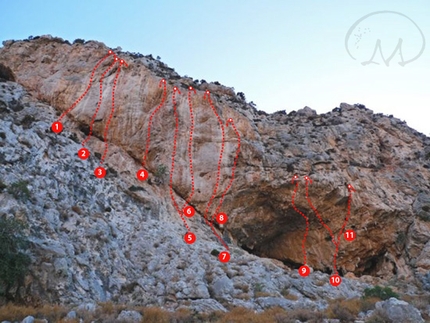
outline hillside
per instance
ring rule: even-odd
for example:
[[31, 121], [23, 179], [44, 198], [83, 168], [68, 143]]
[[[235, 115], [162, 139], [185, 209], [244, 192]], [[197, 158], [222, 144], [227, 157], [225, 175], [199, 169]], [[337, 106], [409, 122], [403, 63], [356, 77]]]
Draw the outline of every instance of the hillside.
[[[24, 41], [5, 41], [0, 51], [2, 70], [0, 89], [0, 179], [7, 186], [20, 181], [28, 181], [29, 197], [23, 201], [4, 191], [0, 193], [0, 214], [22, 219], [29, 224], [32, 263], [31, 271], [20, 294], [28, 300], [68, 304], [107, 301], [144, 305], [157, 305], [173, 310], [183, 306], [198, 311], [228, 310], [237, 305], [260, 311], [271, 307], [325, 309], [330, 299], [360, 297], [365, 288], [376, 284], [392, 286], [398, 292], [414, 295], [428, 294], [430, 287], [430, 138], [412, 129], [396, 117], [377, 114], [361, 105], [341, 104], [330, 112], [319, 115], [309, 107], [288, 113], [282, 111], [272, 114], [259, 111], [228, 87], [181, 77], [165, 64], [151, 57], [111, 49], [96, 41], [71, 44], [60, 39], [46, 36]], [[336, 268], [343, 281], [337, 288], [330, 285], [335, 248], [324, 222], [335, 234], [343, 228], [349, 204], [348, 183], [355, 189], [350, 202], [350, 217], [346, 226], [355, 231], [357, 238], [352, 242], [341, 240]], [[308, 278], [301, 277], [296, 271], [303, 263], [303, 239], [307, 224], [291, 203], [296, 187], [292, 179], [296, 173], [301, 179], [294, 206], [309, 218], [306, 248], [307, 263], [312, 269]], [[198, 240], [189, 246], [183, 241], [187, 230], [175, 206], [188, 203], [196, 209], [196, 216], [185, 219]], [[92, 71], [95, 80], [86, 95], [62, 120], [64, 130], [56, 135], [50, 127], [87, 89]], [[214, 215], [216, 209], [228, 215], [228, 223], [211, 228], [205, 223], [204, 214]], [[96, 66], [110, 50], [126, 63], [117, 74], [110, 57]], [[85, 144], [91, 154], [88, 160], [79, 160], [77, 153], [91, 130], [93, 135]], [[149, 180], [139, 181], [136, 177], [145, 153]], [[93, 173], [105, 156], [106, 178], [96, 178]], [[218, 253], [226, 249], [221, 240], [229, 247], [231, 258], [226, 264], [219, 261]], [[306, 197], [304, 176], [310, 176], [308, 195], [321, 217], [317, 217]], [[115, 82], [115, 109], [111, 118], [113, 86]], [[150, 144], [147, 148], [148, 124], [152, 120]], [[189, 139], [190, 126], [195, 130], [191, 145]], [[193, 177], [190, 172], [190, 144], [192, 153]], [[103, 89], [99, 88], [99, 79], [104, 78]], [[195, 119], [190, 119], [190, 101]], [[105, 136], [109, 147], [105, 155]], [[174, 172], [170, 177], [174, 153]], [[285, 298], [285, 291], [295, 297]]]

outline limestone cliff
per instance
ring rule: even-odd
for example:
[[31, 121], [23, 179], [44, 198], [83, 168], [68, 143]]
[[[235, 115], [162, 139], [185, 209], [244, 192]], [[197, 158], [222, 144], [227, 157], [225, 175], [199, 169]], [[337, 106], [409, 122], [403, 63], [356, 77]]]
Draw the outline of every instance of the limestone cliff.
[[[27, 282], [46, 299], [92, 297], [96, 299], [123, 298], [144, 301], [150, 299], [160, 304], [175, 303], [180, 300], [225, 299], [241, 304], [238, 298], [241, 283], [262, 277], [269, 293], [278, 296], [280, 289], [296, 284], [295, 288], [305, 296], [335, 293], [360, 289], [360, 281], [371, 281], [370, 276], [406, 283], [413, 283], [420, 289], [428, 284], [430, 264], [430, 139], [409, 127], [399, 119], [374, 113], [363, 106], [343, 103], [331, 112], [320, 115], [308, 107], [288, 114], [282, 111], [270, 115], [257, 110], [234, 93], [233, 89], [220, 85], [197, 82], [180, 76], [161, 62], [146, 56], [113, 50], [128, 63], [119, 76], [115, 97], [116, 109], [109, 130], [110, 149], [106, 159], [109, 174], [102, 182], [90, 175], [104, 150], [103, 135], [111, 104], [102, 104], [94, 126], [94, 137], [87, 143], [92, 155], [88, 162], [81, 162], [75, 154], [86, 135], [99, 97], [97, 83], [63, 121], [65, 129], [59, 136], [49, 132], [49, 127], [59, 114], [67, 110], [86, 89], [92, 69], [109, 50], [104, 44], [94, 41], [72, 45], [57, 38], [42, 37], [29, 41], [6, 41], [0, 51], [1, 62], [12, 71], [18, 85], [8, 81], [3, 88], [2, 128], [6, 138], [1, 148], [2, 176], [8, 183], [21, 176], [32, 179], [32, 191], [38, 192], [31, 205], [21, 206], [6, 194], [0, 194], [1, 204], [0, 211], [18, 214], [25, 213], [34, 225], [34, 246], [42, 258], [37, 264], [45, 274], [32, 276], [37, 282]], [[226, 265], [221, 265], [209, 251], [223, 248], [199, 215], [190, 221], [199, 241], [191, 248], [182, 242], [185, 230], [168, 194], [168, 178], [155, 182], [160, 165], [170, 166], [175, 125], [171, 92], [175, 86], [183, 93], [177, 96], [180, 123], [173, 183], [175, 198], [184, 202], [190, 193], [187, 135], [189, 123], [187, 91], [190, 85], [198, 91], [191, 96], [196, 117], [193, 147], [195, 190], [191, 203], [202, 216], [214, 190], [221, 138], [219, 123], [204, 95], [208, 89], [215, 108], [223, 122], [232, 117], [241, 138], [241, 147], [233, 184], [225, 197], [221, 210], [229, 216], [228, 224], [217, 230], [232, 247], [232, 261]], [[294, 174], [311, 176], [313, 182], [309, 187], [309, 195], [327, 225], [336, 233], [342, 228], [347, 208], [348, 195], [347, 182], [355, 188], [348, 227], [355, 230], [357, 238], [351, 243], [341, 240], [337, 264], [340, 275], [348, 277], [336, 291], [330, 286], [305, 288], [306, 280], [291, 274], [288, 268], [296, 269], [303, 263], [302, 244], [306, 223], [290, 204], [295, 186], [290, 182]], [[324, 273], [331, 273], [334, 247], [328, 234], [306, 201], [303, 180], [295, 204], [311, 221], [306, 244], [309, 267]], [[214, 201], [216, 206], [230, 182], [237, 141], [234, 131], [226, 126], [224, 155], [220, 172], [220, 187]], [[160, 104], [164, 91], [158, 85], [163, 78], [167, 80], [166, 104], [153, 119], [151, 142], [147, 165], [152, 181], [140, 182], [134, 178], [145, 150], [149, 117]], [[21, 122], [25, 115], [35, 118], [30, 132]], [[115, 70], [106, 74], [106, 84], [113, 84]], [[107, 86], [102, 96], [109, 102], [111, 89]], [[16, 101], [23, 105], [24, 110], [12, 112]], [[257, 257], [273, 258], [280, 261], [273, 264]], [[251, 303], [263, 307], [267, 299]], [[103, 62], [101, 69], [106, 69], [110, 62]]]

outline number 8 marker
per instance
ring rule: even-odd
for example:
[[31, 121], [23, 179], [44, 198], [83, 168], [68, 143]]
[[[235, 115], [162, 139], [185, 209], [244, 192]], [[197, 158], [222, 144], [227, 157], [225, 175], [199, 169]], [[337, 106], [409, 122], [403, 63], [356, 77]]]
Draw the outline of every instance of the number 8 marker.
[[228, 218], [226, 214], [224, 213], [219, 213], [216, 218], [216, 219], [219, 224], [225, 224], [227, 222]]

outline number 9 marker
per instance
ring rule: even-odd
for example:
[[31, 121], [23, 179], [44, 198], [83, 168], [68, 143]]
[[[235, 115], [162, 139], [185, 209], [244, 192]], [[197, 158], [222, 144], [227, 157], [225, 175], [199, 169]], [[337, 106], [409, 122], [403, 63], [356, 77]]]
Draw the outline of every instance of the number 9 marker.
[[310, 268], [306, 265], [304, 265], [300, 267], [298, 271], [299, 271], [299, 274], [303, 277], [307, 277], [310, 273]]

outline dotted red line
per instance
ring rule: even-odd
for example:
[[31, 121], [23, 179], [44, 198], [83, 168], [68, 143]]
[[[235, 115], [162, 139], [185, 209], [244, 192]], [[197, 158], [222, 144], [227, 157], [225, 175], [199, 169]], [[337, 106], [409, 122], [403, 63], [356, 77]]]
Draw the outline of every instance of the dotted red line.
[[235, 126], [232, 119], [227, 120], [227, 127], [230, 122], [231, 122], [234, 130], [236, 134], [238, 142], [238, 145], [236, 151], [236, 155], [234, 160], [234, 164], [232, 168], [232, 172], [231, 177], [229, 184], [224, 191], [221, 198], [219, 202], [219, 204], [215, 212], [212, 217], [212, 221], [210, 223], [212, 230], [223, 245], [227, 250], [230, 250], [228, 246], [222, 238], [218, 235], [213, 226], [213, 222], [221, 207], [227, 192], [231, 187], [234, 180], [235, 175], [235, 171], [237, 164], [239, 156], [240, 150], [240, 135]]
[[336, 248], [333, 260], [335, 273], [338, 274], [337, 267], [337, 257], [339, 249], [340, 244], [340, 240], [345, 228], [346, 228], [347, 224], [349, 220], [351, 211], [352, 191], [353, 190], [349, 189], [349, 193], [347, 207], [347, 217], [346, 217], [343, 225], [339, 233], [338, 238], [336, 245]]
[[231, 123], [237, 137], [237, 144], [236, 155], [234, 159], [234, 164], [233, 164], [231, 176], [229, 184], [224, 191], [220, 200], [217, 208], [214, 213], [212, 217], [212, 223], [215, 219], [215, 218], [222, 206], [222, 204], [226, 195], [226, 194], [231, 187], [234, 180], [236, 167], [237, 167], [238, 157], [239, 159], [241, 140], [240, 135], [232, 119], [229, 119], [226, 124], [228, 127], [229, 123]]
[[100, 60], [93, 69], [91, 74], [89, 83], [86, 89], [82, 95], [71, 105], [71, 107], [61, 114], [59, 118], [58, 117], [57, 122], [61, 121], [62, 118], [74, 109], [87, 94], [92, 85], [93, 80], [95, 73], [95, 72], [102, 62], [107, 59], [110, 55], [116, 55], [110, 50], [109, 50], [107, 55]]
[[295, 211], [298, 213], [305, 219], [306, 223], [306, 229], [303, 240], [302, 241], [302, 250], [304, 258], [304, 265], [308, 264], [307, 263], [306, 241], [307, 239], [309, 228], [309, 218], [302, 212], [296, 207], [295, 202], [295, 197], [297, 193], [299, 187], [299, 183], [296, 179], [295, 184], [296, 187], [295, 188], [292, 197], [292, 205]]
[[216, 193], [218, 189], [220, 180], [221, 166], [224, 149], [225, 141], [225, 132], [223, 123], [214, 106], [210, 97], [210, 92], [206, 91], [204, 98], [205, 99], [207, 98], [211, 108], [216, 116], [220, 125], [221, 130], [222, 134], [222, 142], [219, 159], [218, 160], [218, 167], [216, 181], [214, 189], [211, 197], [206, 208], [204, 215], [204, 217], [207, 223], [208, 223], [207, 219], [207, 215], [209, 211], [209, 209], [216, 195]]
[[103, 89], [103, 81], [105, 76], [117, 62], [115, 59], [111, 64], [102, 74], [99, 83], [100, 81], [99, 91], [100, 89], [99, 99], [96, 110], [93, 116], [90, 124], [90, 128], [89, 133], [85, 140], [82, 142], [82, 146], [85, 146], [86, 142], [90, 139], [92, 135], [93, 127], [96, 117], [101, 106], [102, 101]]
[[332, 243], [333, 242], [335, 246], [336, 244], [335, 238], [331, 230], [325, 223], [322, 218], [319, 214], [317, 210], [313, 205], [309, 197], [309, 193], [308, 191], [309, 187], [308, 186], [310, 179], [306, 179], [306, 198], [308, 202], [308, 203], [318, 218], [320, 222], [328, 231], [332, 239]]
[[191, 94], [193, 91], [195, 95], [196, 94], [196, 90], [191, 87], [189, 87], [188, 96], [188, 102], [190, 114], [190, 124], [191, 122], [189, 135], [188, 150], [189, 163], [191, 182], [191, 192], [183, 206], [182, 210], [189, 204], [194, 194], [195, 190], [195, 183], [193, 167], [192, 152], [193, 137], [194, 127], [194, 116], [191, 99]]
[[172, 201], [187, 230], [187, 232], [190, 232], [190, 229], [184, 217], [183, 212], [184, 211], [180, 210], [178, 205], [176, 202], [173, 192], [173, 176], [174, 172], [175, 160], [177, 140], [179, 128], [179, 118], [177, 110], [176, 95], [176, 91], [181, 92], [175, 86], [173, 92], [172, 96], [172, 100], [174, 109], [175, 121], [175, 129], [173, 143], [172, 159], [170, 175], [170, 183], [169, 181], [170, 194]]
[[[121, 60], [119, 66], [117, 70], [112, 89], [112, 105], [111, 112], [105, 127], [104, 134], [104, 139], [105, 147], [103, 155], [101, 159], [100, 164], [104, 164], [103, 163], [106, 157], [108, 150], [108, 143], [107, 138], [109, 126], [114, 114], [115, 108], [115, 93], [117, 82], [121, 69], [122, 64], [124, 64], [123, 60]], [[119, 58], [115, 58], [116, 61]]]
[[163, 78], [159, 83], [159, 87], [163, 86], [163, 95], [162, 100], [158, 107], [153, 111], [150, 117], [148, 124], [146, 147], [142, 162], [142, 166], [145, 167], [145, 165], [147, 157], [149, 151], [150, 141], [151, 128], [152, 122], [154, 116], [164, 104], [167, 96], [167, 89], [166, 82]]

